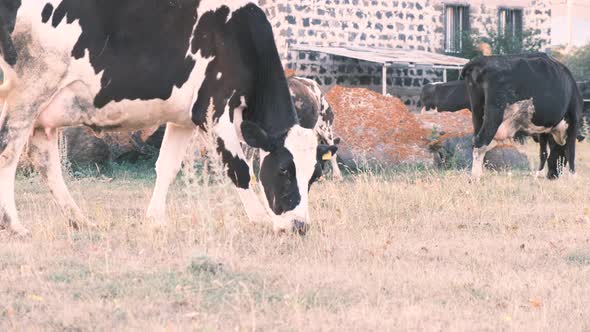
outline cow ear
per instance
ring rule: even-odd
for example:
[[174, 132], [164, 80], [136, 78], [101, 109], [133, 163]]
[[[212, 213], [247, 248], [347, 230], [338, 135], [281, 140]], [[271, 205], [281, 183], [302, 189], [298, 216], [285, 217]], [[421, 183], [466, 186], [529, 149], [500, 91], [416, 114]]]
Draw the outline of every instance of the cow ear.
[[329, 145], [320, 144], [317, 148], [317, 152], [316, 159], [321, 162], [322, 161], [328, 161], [332, 159], [332, 158], [336, 153], [338, 149], [339, 148], [335, 145], [327, 146]]
[[253, 122], [246, 120], [244, 120], [241, 124], [242, 135], [245, 141], [250, 147], [263, 149], [265, 151], [270, 152], [272, 144], [271, 145], [271, 140], [267, 133], [260, 126]]

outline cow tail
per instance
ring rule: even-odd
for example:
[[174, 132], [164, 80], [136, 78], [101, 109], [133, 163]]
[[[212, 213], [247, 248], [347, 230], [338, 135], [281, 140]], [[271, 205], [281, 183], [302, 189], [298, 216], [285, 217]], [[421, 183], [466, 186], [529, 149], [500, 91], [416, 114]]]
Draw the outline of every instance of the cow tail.
[[16, 85], [17, 80], [17, 76], [12, 66], [16, 64], [17, 58], [17, 53], [10, 34], [7, 29], [2, 19], [0, 17], [0, 50], [2, 53], [2, 57], [0, 57], [0, 68], [3, 73], [3, 81], [0, 87], [0, 98], [4, 98], [7, 97]]

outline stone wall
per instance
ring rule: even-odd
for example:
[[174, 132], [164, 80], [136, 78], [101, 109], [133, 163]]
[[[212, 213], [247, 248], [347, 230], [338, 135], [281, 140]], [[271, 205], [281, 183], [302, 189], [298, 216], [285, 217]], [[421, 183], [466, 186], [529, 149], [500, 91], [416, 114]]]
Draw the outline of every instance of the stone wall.
[[[335, 84], [350, 86], [364, 86], [381, 92], [381, 65], [315, 53], [302, 53], [290, 50], [290, 46], [302, 45], [323, 46], [349, 46], [395, 48], [436, 52], [442, 52], [444, 45], [444, 4], [462, 4], [469, 5], [471, 27], [481, 32], [485, 31], [485, 26], [496, 27], [498, 7], [523, 8], [525, 29], [531, 28], [539, 31], [541, 37], [549, 42], [551, 34], [550, 0], [444, 0], [263, 0], [258, 1], [266, 11], [274, 29], [280, 54], [286, 66], [296, 71], [297, 75], [305, 76], [314, 79], [327, 88]], [[426, 68], [389, 68], [388, 73], [388, 93], [401, 97], [409, 105], [415, 105], [421, 86], [427, 82], [442, 80], [442, 73]]]

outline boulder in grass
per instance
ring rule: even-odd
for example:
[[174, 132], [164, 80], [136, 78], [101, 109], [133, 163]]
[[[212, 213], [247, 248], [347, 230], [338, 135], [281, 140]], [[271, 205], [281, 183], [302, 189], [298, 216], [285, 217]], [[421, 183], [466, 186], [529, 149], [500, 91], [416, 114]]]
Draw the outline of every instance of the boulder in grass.
[[[445, 169], [468, 169], [472, 167], [473, 144], [473, 135], [445, 135], [429, 145], [433, 154], [435, 167]], [[519, 151], [515, 146], [509, 145], [501, 145], [488, 152], [485, 158], [485, 162], [486, 168], [494, 170], [526, 170], [530, 169], [530, 163], [526, 155]]]
[[148, 158], [157, 155], [162, 139], [164, 130], [164, 126], [140, 130], [132, 132], [112, 132], [101, 135], [97, 137], [92, 130], [82, 127], [64, 129], [63, 133], [66, 144], [67, 158], [70, 164], [76, 167], [85, 167], [97, 164], [104, 165], [110, 162], [129, 162], [134, 163], [141, 159]]
[[342, 139], [338, 153], [340, 160], [346, 164], [352, 159], [375, 161], [377, 163], [383, 165], [430, 163], [431, 159], [427, 147], [429, 131], [425, 129], [415, 115], [411, 113], [400, 99], [389, 96], [384, 96], [373, 91], [361, 88], [350, 88], [339, 86], [335, 86], [325, 95], [335, 115], [335, 134]]
[[67, 160], [75, 167], [85, 167], [95, 165], [103, 165], [108, 163], [111, 158], [111, 151], [109, 145], [103, 140], [97, 137], [88, 129], [80, 127], [65, 129], [63, 133], [66, 142]]

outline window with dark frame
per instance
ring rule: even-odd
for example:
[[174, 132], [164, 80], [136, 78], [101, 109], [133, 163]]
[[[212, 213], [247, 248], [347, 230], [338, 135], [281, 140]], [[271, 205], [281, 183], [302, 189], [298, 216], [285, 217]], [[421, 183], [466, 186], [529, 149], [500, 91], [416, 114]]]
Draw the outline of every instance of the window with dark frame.
[[523, 13], [522, 9], [504, 8], [500, 8], [498, 12], [498, 30], [499, 34], [509, 38], [513, 38], [515, 40], [521, 41], [523, 32]]
[[463, 49], [463, 40], [465, 35], [469, 30], [469, 7], [465, 5], [455, 5], [447, 4], [445, 7], [445, 49], [445, 53], [460, 53]]

